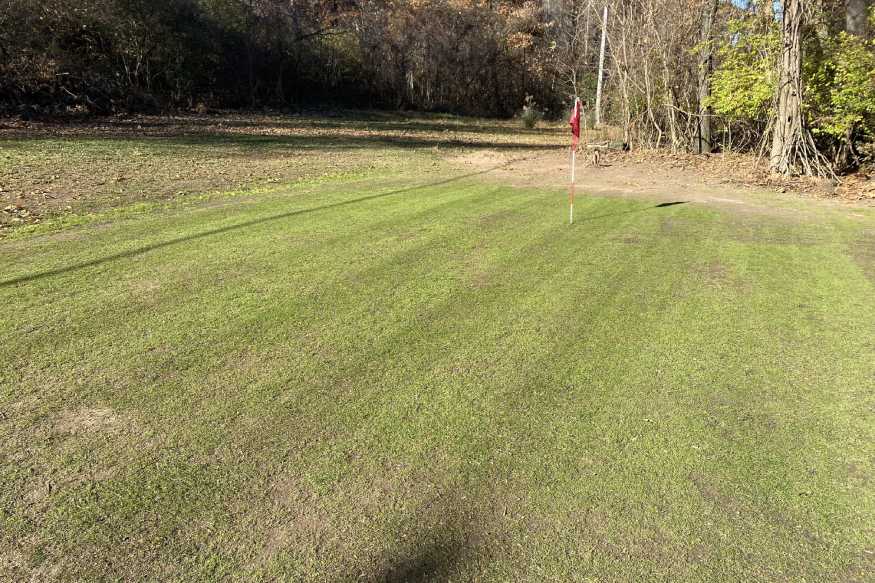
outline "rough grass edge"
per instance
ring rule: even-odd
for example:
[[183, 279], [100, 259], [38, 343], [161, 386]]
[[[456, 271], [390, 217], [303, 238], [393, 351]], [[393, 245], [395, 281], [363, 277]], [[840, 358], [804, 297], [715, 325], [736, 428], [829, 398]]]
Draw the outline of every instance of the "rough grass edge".
[[274, 194], [284, 191], [294, 190], [349, 180], [368, 178], [380, 178], [381, 172], [341, 172], [315, 178], [240, 189], [207, 191], [197, 194], [190, 194], [167, 201], [140, 202], [101, 211], [79, 214], [67, 212], [44, 218], [38, 223], [33, 223], [9, 226], [0, 229], [0, 240], [18, 240], [41, 235], [54, 234], [69, 228], [86, 226], [118, 219], [127, 219], [157, 212], [182, 209], [206, 202], [228, 198]]

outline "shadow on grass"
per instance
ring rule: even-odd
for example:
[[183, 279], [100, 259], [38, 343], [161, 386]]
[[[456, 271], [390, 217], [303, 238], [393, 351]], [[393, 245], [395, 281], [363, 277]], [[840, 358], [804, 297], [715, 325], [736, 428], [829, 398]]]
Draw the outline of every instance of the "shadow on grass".
[[133, 257], [173, 245], [203, 238], [287, 218], [350, 205], [415, 191], [420, 189], [442, 185], [491, 172], [521, 160], [514, 160], [485, 170], [465, 174], [434, 182], [390, 191], [311, 208], [300, 209], [210, 230], [153, 244], [60, 268], [40, 272], [6, 280], [0, 281], [0, 287], [6, 287], [17, 284], [29, 282], [43, 278], [58, 275], [85, 268], [99, 265], [121, 259]]
[[490, 536], [505, 529], [485, 510], [490, 502], [482, 499], [478, 502], [467, 498], [456, 488], [452, 488], [428, 506], [420, 506], [405, 516], [406, 537], [402, 537], [403, 542], [378, 560], [368, 579], [384, 583], [418, 583], [466, 580], [471, 558], [477, 555], [498, 558], [503, 551], [494, 544], [488, 544]]
[[[388, 192], [366, 196], [321, 206], [296, 210], [231, 225], [148, 245], [142, 247], [55, 269], [40, 272], [0, 281], [0, 287], [7, 287], [67, 273], [81, 269], [100, 265], [117, 260], [138, 256], [155, 250], [182, 243], [288, 218], [360, 203], [415, 191], [420, 189], [439, 186], [471, 177], [485, 174], [521, 161], [521, 159], [515, 159], [488, 169], [469, 173], [426, 184], [393, 190]], [[671, 206], [686, 203], [684, 201], [662, 203], [649, 207], [616, 213], [612, 213], [577, 219], [577, 222], [583, 222]]]
[[420, 532], [422, 538], [414, 548], [404, 556], [396, 557], [392, 563], [386, 566], [376, 574], [375, 580], [385, 583], [419, 583], [448, 581], [459, 571], [465, 556], [469, 550], [459, 536], [431, 533], [424, 537]]
[[675, 201], [671, 202], [666, 202], [647, 207], [614, 213], [609, 213], [598, 215], [575, 218], [574, 224], [582, 222], [588, 222], [600, 219], [613, 217], [643, 212], [650, 210], [669, 207], [679, 205], [687, 204], [687, 201]]

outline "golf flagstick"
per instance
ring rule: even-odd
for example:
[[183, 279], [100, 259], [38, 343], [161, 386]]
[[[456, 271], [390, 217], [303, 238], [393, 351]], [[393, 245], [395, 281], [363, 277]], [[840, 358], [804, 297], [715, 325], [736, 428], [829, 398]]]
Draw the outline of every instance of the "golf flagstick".
[[573, 224], [573, 210], [574, 200], [575, 178], [576, 154], [576, 150], [579, 143], [580, 133], [581, 109], [581, 104], [579, 99], [575, 98], [573, 109], [569, 122], [572, 134], [571, 153], [571, 168], [570, 170], [571, 176], [569, 192], [569, 224]]

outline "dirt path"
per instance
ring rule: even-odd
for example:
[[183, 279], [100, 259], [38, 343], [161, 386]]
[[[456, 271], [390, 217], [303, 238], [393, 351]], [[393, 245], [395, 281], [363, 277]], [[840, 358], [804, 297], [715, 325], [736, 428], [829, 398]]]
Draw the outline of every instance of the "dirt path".
[[[739, 212], [788, 216], [816, 213], [825, 209], [834, 209], [846, 212], [850, 216], [864, 216], [875, 208], [875, 199], [850, 200], [837, 197], [827, 197], [834, 188], [830, 184], [811, 182], [805, 184], [807, 191], [789, 191], [785, 186], [777, 190], [760, 184], [748, 183], [750, 168], [738, 168], [739, 181], [732, 178], [733, 163], [743, 164], [746, 160], [706, 161], [698, 167], [678, 163], [675, 156], [668, 164], [637, 154], [610, 152], [596, 167], [590, 159], [577, 160], [577, 193], [628, 198], [646, 198], [661, 202], [685, 201], [732, 209]], [[517, 187], [568, 188], [569, 162], [566, 150], [558, 150], [508, 153], [492, 150], [478, 150], [453, 157], [450, 161], [457, 167], [470, 172], [490, 169], [489, 177]], [[806, 205], [796, 204], [804, 198]]]

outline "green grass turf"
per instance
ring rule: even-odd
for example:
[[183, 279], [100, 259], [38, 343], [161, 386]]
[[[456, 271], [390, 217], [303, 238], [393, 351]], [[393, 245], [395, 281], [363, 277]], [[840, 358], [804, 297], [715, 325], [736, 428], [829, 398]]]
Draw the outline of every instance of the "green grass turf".
[[743, 215], [692, 203], [662, 207], [643, 200], [578, 197], [575, 225], [568, 226], [563, 193], [510, 188], [473, 178], [445, 181], [433, 175], [426, 184], [378, 179], [324, 184], [116, 218], [111, 222], [0, 242], [0, 307], [0, 579], [244, 579], [425, 581], [866, 580], [875, 568], [875, 426], [875, 289], [869, 245], [875, 215], [858, 220], [817, 213], [803, 221], [777, 216]]

